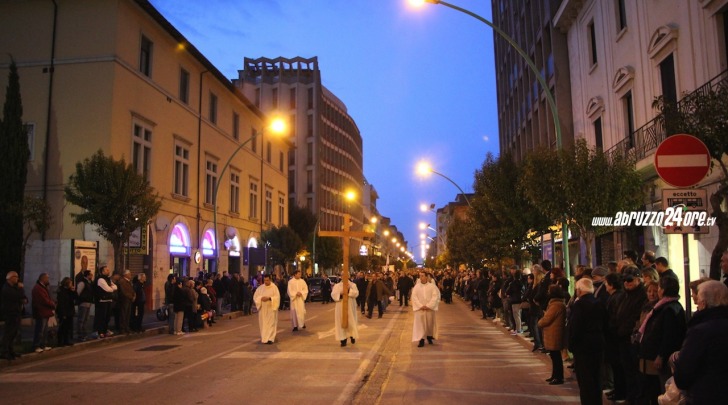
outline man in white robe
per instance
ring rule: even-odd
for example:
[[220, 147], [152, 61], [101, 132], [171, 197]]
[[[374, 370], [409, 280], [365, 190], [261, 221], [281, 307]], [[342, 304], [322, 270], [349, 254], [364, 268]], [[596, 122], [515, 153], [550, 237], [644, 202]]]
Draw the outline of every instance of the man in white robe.
[[412, 341], [419, 341], [418, 347], [423, 347], [425, 338], [427, 338], [429, 344], [433, 344], [433, 340], [437, 338], [438, 334], [436, 312], [438, 309], [440, 298], [440, 291], [432, 280], [431, 282], [426, 272], [421, 272], [419, 279], [412, 291], [411, 300], [413, 307], [414, 315], [414, 319]]
[[296, 269], [293, 279], [289, 280], [287, 289], [287, 293], [290, 299], [290, 312], [293, 329], [293, 332], [298, 331], [300, 327], [305, 330], [305, 316], [306, 312], [305, 303], [308, 293], [308, 287], [306, 282], [301, 277], [301, 271]]
[[271, 283], [271, 276], [266, 274], [264, 277], [264, 283], [256, 289], [253, 299], [257, 309], [262, 343], [268, 344], [272, 344], [275, 340], [277, 330], [278, 314], [278, 309], [280, 301], [280, 294], [277, 286]]
[[348, 282], [348, 323], [347, 328], [342, 328], [342, 317], [343, 305], [344, 285], [343, 281], [336, 284], [332, 289], [331, 296], [335, 304], [335, 337], [341, 343], [341, 347], [347, 346], [347, 338], [350, 338], [353, 345], [359, 337], [358, 332], [357, 305], [356, 298], [360, 295], [356, 284], [352, 282]]

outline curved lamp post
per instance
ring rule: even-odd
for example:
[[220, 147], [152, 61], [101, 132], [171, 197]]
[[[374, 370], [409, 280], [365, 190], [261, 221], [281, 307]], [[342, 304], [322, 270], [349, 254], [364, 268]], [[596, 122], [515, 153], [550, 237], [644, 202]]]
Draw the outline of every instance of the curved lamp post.
[[473, 208], [466, 194], [461, 187], [450, 178], [443, 174], [434, 170], [429, 163], [422, 161], [416, 167], [417, 172], [421, 175], [425, 176], [431, 173], [438, 175], [444, 178], [454, 185], [462, 194], [470, 208]]
[[[219, 245], [217, 239], [217, 207], [218, 203], [217, 198], [218, 191], [224, 175], [232, 160], [242, 148], [250, 142], [256, 139], [258, 135], [256, 132], [248, 139], [240, 144], [231, 155], [221, 170], [218, 180], [215, 185], [213, 193], [213, 216], [215, 240], [216, 247], [215, 245], [216, 258], [219, 266]], [[270, 122], [269, 129], [275, 134], [282, 135], [286, 130], [286, 124], [281, 118], [275, 118]], [[261, 132], [261, 138], [265, 134], [266, 127], [264, 126]]]
[[[481, 16], [468, 10], [441, 0], [408, 0], [412, 5], [419, 6], [425, 3], [437, 4], [445, 6], [468, 15], [487, 25], [511, 46], [522, 58], [527, 64], [544, 90], [545, 95], [552, 114], [555, 129], [557, 149], [562, 149], [562, 136], [561, 127], [555, 100], [546, 80], [537, 67], [534, 62], [522, 48], [505, 32], [488, 20]], [[564, 261], [564, 266], [569, 273], [570, 271], [569, 267], [568, 242], [568, 227], [566, 219], [562, 223], [562, 237]], [[442, 174], [432, 171], [434, 173], [442, 175]]]

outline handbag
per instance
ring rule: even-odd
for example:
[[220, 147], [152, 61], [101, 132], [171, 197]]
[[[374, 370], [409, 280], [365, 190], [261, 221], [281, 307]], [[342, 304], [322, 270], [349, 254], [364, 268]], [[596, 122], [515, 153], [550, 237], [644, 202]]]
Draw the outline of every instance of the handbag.
[[54, 328], [58, 326], [58, 323], [54, 313], [50, 318], [48, 318], [47, 324], [47, 328]]
[[156, 316], [159, 321], [166, 321], [168, 318], [168, 310], [167, 306], [163, 306], [156, 311]]
[[529, 309], [530, 307], [530, 303], [528, 301], [524, 301], [520, 303], [520, 308], [523, 309]]

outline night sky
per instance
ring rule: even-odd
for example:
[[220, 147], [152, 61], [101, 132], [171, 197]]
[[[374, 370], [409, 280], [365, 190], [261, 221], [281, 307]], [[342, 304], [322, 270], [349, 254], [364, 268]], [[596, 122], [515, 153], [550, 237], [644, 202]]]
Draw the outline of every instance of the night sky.
[[[481, 166], [487, 152], [498, 153], [498, 136], [493, 38], [490, 28], [473, 18], [441, 5], [428, 4], [415, 9], [405, 0], [215, 0], [199, 1], [151, 0], [153, 5], [229, 79], [236, 78], [245, 57], [318, 57], [323, 84], [344, 102], [360, 130], [364, 146], [364, 175], [379, 193], [378, 210], [404, 233], [419, 263], [419, 222], [435, 223], [435, 215], [418, 210], [421, 203], [433, 203], [440, 207], [453, 200], [459, 190], [438, 175], [423, 179], [415, 173], [415, 164], [426, 158], [435, 170], [448, 176], [467, 192], [472, 192], [473, 174]], [[452, 3], [491, 19], [490, 1], [454, 0]]]

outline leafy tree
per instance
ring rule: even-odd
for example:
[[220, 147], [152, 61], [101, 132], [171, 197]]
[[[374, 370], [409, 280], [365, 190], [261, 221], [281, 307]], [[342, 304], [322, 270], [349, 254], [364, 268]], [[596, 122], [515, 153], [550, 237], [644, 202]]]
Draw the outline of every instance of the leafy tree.
[[318, 262], [322, 269], [331, 269], [340, 265], [343, 261], [343, 250], [340, 237], [318, 237], [316, 245], [316, 261]]
[[589, 148], [584, 139], [575, 142], [574, 146], [557, 151], [542, 149], [530, 153], [525, 160], [520, 186], [533, 205], [537, 207], [544, 215], [557, 221], [565, 216], [570, 226], [575, 228], [586, 243], [587, 251], [587, 262], [592, 263], [592, 250], [591, 245], [597, 232], [606, 232], [609, 228], [596, 228], [592, 226], [592, 219], [596, 216], [613, 216], [616, 212], [634, 210], [643, 205], [644, 196], [640, 174], [633, 168], [635, 163], [618, 155], [608, 156], [600, 150]]
[[262, 233], [261, 238], [264, 243], [270, 242], [269, 253], [274, 265], [278, 264], [287, 267], [287, 264], [296, 260], [297, 253], [303, 248], [303, 243], [296, 233], [288, 226], [284, 226], [280, 227], [274, 227]]
[[447, 248], [450, 258], [450, 263], [457, 268], [459, 264], [465, 264], [469, 267], [476, 266], [480, 264], [480, 258], [476, 251], [476, 239], [474, 222], [470, 219], [464, 220], [455, 216], [447, 230]]
[[38, 233], [42, 234], [48, 230], [52, 223], [51, 211], [49, 206], [42, 198], [26, 196], [24, 200], [23, 209], [23, 217], [24, 229], [23, 246], [21, 252], [20, 278], [22, 279], [25, 267], [25, 253], [31, 244], [29, 240], [32, 235]]
[[537, 243], [536, 239], [553, 223], [528, 199], [522, 188], [515, 187], [521, 176], [522, 168], [516, 164], [510, 155], [506, 154], [496, 158], [489, 152], [480, 170], [476, 171], [472, 214], [474, 219], [479, 250], [487, 260], [493, 262], [508, 256], [518, 261], [524, 253], [524, 247], [530, 247]]
[[317, 222], [317, 218], [309, 209], [293, 204], [289, 205], [288, 218], [288, 226], [299, 236], [300, 240], [307, 242], [311, 240], [315, 226]]
[[23, 245], [23, 215], [24, 191], [27, 179], [27, 172], [29, 156], [28, 140], [22, 117], [23, 111], [19, 77], [14, 59], [10, 64], [2, 120], [0, 124], [0, 173], [4, 176], [3, 191], [0, 195], [0, 255], [0, 282], [4, 282], [6, 273], [13, 270], [18, 271], [22, 269]]
[[120, 273], [125, 268], [123, 249], [133, 231], [140, 226], [145, 226], [151, 218], [155, 216], [161, 207], [161, 199], [144, 177], [136, 172], [132, 165], [127, 163], [122, 159], [118, 161], [104, 155], [100, 149], [95, 155], [76, 164], [76, 172], [69, 177], [69, 183], [64, 190], [66, 200], [70, 203], [79, 206], [84, 212], [70, 214], [75, 224], [89, 223], [96, 226], [100, 235], [111, 243], [114, 250], [115, 272]]
[[723, 203], [728, 197], [728, 170], [724, 158], [728, 151], [728, 83], [724, 80], [716, 85], [707, 87], [683, 97], [677, 105], [668, 101], [661, 97], [656, 99], [652, 106], [659, 110], [660, 114], [657, 118], [663, 125], [668, 136], [674, 134], [684, 133], [692, 135], [703, 141], [706, 145], [712, 158], [712, 168], [718, 167], [722, 174], [719, 183], [719, 187], [710, 197], [712, 216], [716, 218], [716, 224], [718, 228], [718, 240], [711, 254], [710, 269], [710, 277], [714, 279], [721, 279], [720, 260], [722, 255], [728, 248], [728, 212], [723, 208]]

